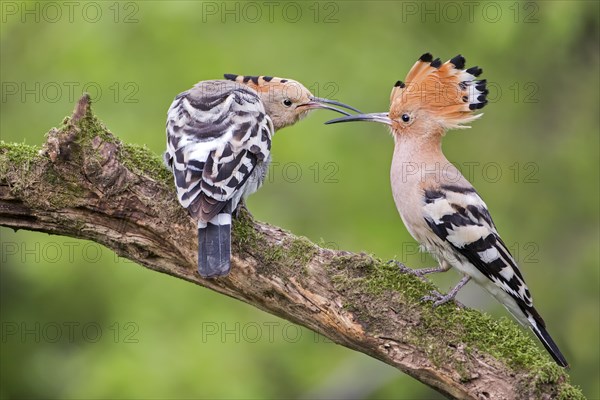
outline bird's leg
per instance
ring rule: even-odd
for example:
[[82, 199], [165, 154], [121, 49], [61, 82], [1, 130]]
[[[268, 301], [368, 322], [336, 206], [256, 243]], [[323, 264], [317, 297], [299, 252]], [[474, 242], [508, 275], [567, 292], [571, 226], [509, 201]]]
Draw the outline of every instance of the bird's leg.
[[386, 263], [389, 264], [393, 264], [403, 273], [414, 274], [414, 270], [405, 266], [405, 265], [396, 260], [390, 260]]
[[407, 267], [395, 260], [391, 260], [387, 263], [394, 263], [402, 271], [400, 272], [411, 274], [416, 276], [422, 278], [426, 275], [431, 273], [444, 272], [448, 271], [451, 267], [450, 264], [445, 261], [441, 261], [439, 266], [435, 267], [416, 269], [412, 269]]
[[414, 275], [421, 277], [428, 274], [448, 271], [451, 267], [450, 264], [445, 261], [441, 261], [439, 266], [435, 267], [423, 268], [415, 270], [412, 270]]
[[446, 303], [454, 299], [462, 287], [463, 287], [470, 281], [471, 277], [467, 275], [463, 277], [455, 287], [447, 294], [443, 295], [437, 291], [432, 291], [429, 295], [425, 296], [420, 300], [425, 301], [433, 301], [433, 308]]
[[244, 213], [248, 215], [252, 218], [253, 216], [246, 206], [246, 202], [244, 198], [242, 197], [239, 202], [236, 208], [232, 213], [233, 217], [237, 219], [240, 215]]

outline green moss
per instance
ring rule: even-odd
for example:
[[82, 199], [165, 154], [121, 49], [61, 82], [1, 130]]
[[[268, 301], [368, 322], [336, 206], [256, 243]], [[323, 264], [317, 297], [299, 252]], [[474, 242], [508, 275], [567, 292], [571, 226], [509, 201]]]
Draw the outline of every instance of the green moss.
[[19, 171], [22, 175], [32, 168], [33, 164], [40, 159], [39, 151], [39, 147], [34, 146], [23, 143], [7, 143], [3, 141], [0, 141], [0, 178], [4, 179], [9, 172], [14, 172]]
[[255, 229], [253, 220], [251, 216], [245, 208], [242, 207], [238, 209], [236, 217], [233, 222], [232, 231], [232, 238], [234, 243], [238, 248], [239, 250], [248, 249], [252, 250], [257, 249], [260, 244], [260, 238]]
[[317, 252], [317, 248], [311, 241], [304, 237], [295, 237], [289, 245], [286, 253], [290, 263], [304, 265], [308, 263]]
[[[48, 204], [56, 208], [60, 208], [77, 203], [79, 196], [85, 192], [75, 180], [71, 181], [56, 171], [51, 163], [47, 163], [48, 158], [40, 153], [40, 147], [32, 146], [21, 143], [10, 143], [0, 142], [0, 179], [10, 181], [12, 193], [21, 195], [30, 204]], [[56, 190], [57, 186], [61, 190]]]
[[[113, 144], [116, 149], [116, 155], [119, 161], [132, 172], [168, 184], [172, 185], [172, 178], [169, 172], [164, 166], [159, 156], [153, 153], [143, 146], [124, 144], [113, 135], [92, 112], [92, 108], [88, 105], [85, 113], [75, 121], [72, 117], [65, 117], [60, 127], [51, 129], [46, 135], [48, 143], [45, 148], [50, 156], [76, 163], [85, 164], [88, 173], [98, 173], [106, 162], [107, 152], [98, 151], [103, 143]], [[28, 202], [49, 204], [57, 208], [78, 204], [79, 198], [86, 190], [80, 186], [80, 171], [67, 168], [60, 162], [50, 162], [48, 155], [41, 155], [39, 147], [18, 143], [10, 143], [0, 142], [0, 175], [10, 179], [12, 192], [19, 193], [24, 189], [31, 195], [33, 191], [46, 194], [39, 196], [27, 195]], [[54, 190], [58, 186], [62, 187], [60, 191]]]
[[295, 237], [276, 245], [271, 244], [261, 233], [256, 230], [254, 220], [245, 207], [241, 207], [238, 211], [236, 217], [233, 222], [232, 233], [233, 244], [236, 248], [236, 252], [246, 252], [251, 254], [260, 261], [259, 268], [264, 272], [272, 269], [283, 268], [305, 268], [308, 263], [317, 252], [318, 247], [304, 237]]
[[540, 368], [536, 375], [535, 380], [538, 385], [547, 384], [551, 384], [559, 382], [562, 376], [562, 369], [554, 364], [546, 364]]
[[260, 262], [260, 268], [265, 269], [273, 268], [273, 265], [282, 263], [284, 256], [283, 249], [279, 246], [272, 246], [256, 229], [254, 221], [251, 215], [243, 205], [237, 209], [236, 217], [233, 222], [232, 231], [232, 245], [236, 248], [236, 252], [241, 253], [248, 253], [258, 258]]
[[19, 164], [33, 161], [39, 156], [39, 152], [40, 148], [36, 146], [29, 145], [24, 143], [8, 143], [0, 140], [0, 155], [3, 164], [6, 163]]
[[436, 289], [432, 284], [425, 282], [413, 275], [402, 273], [398, 266], [393, 263], [387, 263], [366, 254], [345, 256], [336, 258], [330, 266], [339, 271], [343, 271], [347, 268], [352, 268], [360, 272], [356, 283], [361, 285], [362, 289], [371, 293], [377, 295], [389, 290], [393, 291], [400, 292], [409, 300], [416, 303], [430, 290]]
[[172, 176], [158, 155], [149, 150], [145, 145], [129, 144], [123, 143], [93, 114], [91, 105], [89, 105], [84, 115], [79, 120], [74, 121], [69, 117], [65, 118], [60, 129], [51, 131], [49, 135], [55, 134], [59, 136], [67, 134], [72, 131], [76, 131], [75, 141], [84, 152], [84, 156], [89, 160], [93, 160], [97, 158], [100, 162], [105, 161], [100, 159], [97, 151], [95, 150], [94, 141], [100, 139], [101, 142], [115, 144], [118, 150], [117, 154], [119, 161], [133, 173], [144, 175], [155, 180], [168, 184], [172, 182]]
[[534, 367], [537, 367], [536, 371], [533, 377], [534, 386], [538, 392], [537, 394], [546, 392], [543, 387], [547, 385], [558, 386], [557, 400], [585, 400], [583, 393], [578, 387], [572, 386], [569, 382], [569, 378], [564, 369], [558, 366], [554, 363], [547, 363], [545, 364], [533, 364]]
[[505, 319], [495, 320], [487, 315], [471, 309], [457, 309], [455, 303], [450, 302], [435, 308], [429, 302], [421, 302], [421, 298], [436, 288], [432, 283], [425, 282], [413, 275], [404, 273], [393, 263], [385, 263], [365, 255], [358, 259], [354, 256], [337, 261], [337, 269], [344, 268], [348, 265], [361, 271], [359, 279], [355, 279], [353, 283], [359, 285], [361, 289], [376, 295], [389, 291], [400, 293], [404, 300], [421, 306], [422, 318], [419, 325], [419, 337], [430, 332], [439, 331], [448, 338], [458, 340], [468, 345], [481, 345], [494, 356], [504, 359], [518, 365], [525, 365], [533, 360], [539, 359], [541, 353], [529, 338], [513, 323]]
[[572, 386], [568, 384], [564, 384], [560, 386], [559, 391], [557, 398], [559, 400], [584, 400], [586, 399], [582, 391], [577, 387]]
[[120, 156], [120, 159], [125, 166], [133, 172], [142, 174], [157, 180], [167, 183], [171, 183], [173, 179], [170, 171], [164, 165], [160, 157], [148, 149], [145, 145], [143, 146], [132, 144], [122, 144]]
[[[458, 308], [454, 302], [450, 302], [434, 309], [430, 302], [422, 302], [421, 298], [429, 293], [435, 286], [412, 275], [404, 273], [393, 263], [386, 263], [365, 254], [337, 258], [330, 264], [336, 289], [358, 295], [347, 297], [356, 299], [356, 304], [345, 304], [346, 308], [358, 313], [362, 323], [377, 331], [378, 327], [373, 311], [367, 312], [361, 304], [367, 303], [360, 293], [367, 293], [373, 295], [368, 301], [371, 305], [380, 301], [386, 309], [397, 307], [419, 307], [419, 321], [402, 337], [403, 341], [414, 344], [427, 353], [431, 361], [437, 365], [450, 365], [461, 374], [461, 379], [469, 380], [465, 364], [455, 359], [452, 347], [461, 344], [465, 345], [467, 354], [478, 350], [503, 361], [516, 371], [534, 371], [535, 386], [563, 383], [566, 396], [577, 392], [580, 397], [582, 393], [570, 385], [565, 370], [554, 363], [546, 353], [544, 349], [516, 323], [506, 318], [495, 319], [476, 310], [465, 308]], [[393, 300], [401, 297], [401, 301]]]
[[11, 190], [18, 192], [25, 188], [35, 180], [32, 176], [36, 169], [36, 165], [43, 159], [39, 152], [39, 147], [34, 146], [23, 143], [7, 143], [0, 140], [0, 180], [11, 182]]
[[91, 105], [89, 105], [85, 114], [75, 123], [68, 117], [64, 119], [61, 130], [65, 130], [70, 129], [74, 124], [80, 131], [77, 136], [77, 141], [82, 144], [94, 139], [95, 137], [99, 137], [103, 141], [117, 144], [121, 143], [99, 119], [93, 114]]

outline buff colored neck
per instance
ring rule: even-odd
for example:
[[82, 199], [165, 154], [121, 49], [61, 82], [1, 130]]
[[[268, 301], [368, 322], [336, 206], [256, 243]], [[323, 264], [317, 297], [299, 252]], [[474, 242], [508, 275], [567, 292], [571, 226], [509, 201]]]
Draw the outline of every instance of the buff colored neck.
[[411, 134], [409, 135], [394, 133], [395, 144], [394, 159], [403, 162], [412, 162], [428, 164], [433, 163], [447, 162], [441, 147], [442, 131], [438, 132], [416, 136]]
[[402, 196], [401, 191], [422, 190], [443, 185], [469, 185], [461, 173], [443, 154], [441, 145], [442, 137], [441, 131], [433, 135], [425, 135], [417, 137], [404, 137], [400, 135], [396, 135], [395, 147], [391, 173], [391, 177], [399, 196]]

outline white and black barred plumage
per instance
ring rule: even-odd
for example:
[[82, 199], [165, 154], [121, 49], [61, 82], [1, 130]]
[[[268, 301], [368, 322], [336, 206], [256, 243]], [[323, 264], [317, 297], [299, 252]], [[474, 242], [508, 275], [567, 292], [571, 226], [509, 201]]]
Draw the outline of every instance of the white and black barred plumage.
[[[426, 234], [427, 238], [420, 237], [426, 250], [432, 253], [441, 262], [447, 262], [477, 282], [501, 302], [514, 317], [522, 324], [530, 327], [559, 365], [567, 367], [568, 363], [546, 330], [545, 322], [534, 307], [530, 292], [513, 257], [497, 231], [486, 205], [476, 192], [474, 187], [464, 185], [444, 184], [424, 190], [423, 196], [422, 213], [423, 220], [430, 231]], [[413, 227], [416, 231], [425, 231], [424, 227]], [[432, 238], [431, 231], [437, 236]]]
[[226, 74], [224, 80], [203, 81], [177, 96], [169, 109], [166, 129], [167, 133], [167, 149], [164, 160], [173, 173], [179, 201], [198, 222], [198, 271], [203, 277], [210, 278], [226, 275], [230, 269], [230, 253], [231, 216], [241, 199], [256, 191], [264, 181], [270, 161], [271, 140], [276, 130], [294, 124], [311, 110], [319, 108], [328, 109], [348, 115], [348, 113], [330, 105], [335, 105], [358, 111], [347, 105], [331, 100], [314, 97], [304, 86], [294, 80], [265, 76], [246, 76]]
[[426, 52], [415, 64], [406, 77], [406, 83], [398, 81], [392, 90], [390, 113], [355, 115], [327, 122], [373, 121], [390, 125], [395, 141], [395, 147], [391, 171], [391, 182], [394, 199], [405, 226], [422, 247], [437, 258], [440, 267], [413, 271], [420, 276], [428, 273], [446, 271], [452, 266], [464, 274], [463, 279], [445, 296], [436, 292], [426, 298], [438, 305], [451, 300], [469, 280], [473, 279], [497, 299], [522, 325], [529, 326], [558, 364], [566, 368], [568, 363], [548, 333], [542, 318], [533, 306], [532, 296], [516, 263], [497, 231], [486, 205], [471, 185], [444, 156], [441, 147], [441, 139], [449, 128], [468, 128], [465, 124], [483, 115], [471, 113], [486, 106], [486, 80], [475, 80], [483, 71], [478, 67], [464, 69], [465, 59], [459, 55], [445, 63]]
[[198, 221], [199, 237], [199, 267], [203, 277], [213, 277], [229, 273], [231, 215], [241, 199], [257, 190], [263, 182], [270, 159], [270, 150], [274, 127], [257, 92], [235, 82], [215, 80], [201, 82], [191, 89], [178, 95], [173, 102], [168, 112], [167, 131], [167, 150], [165, 158], [174, 175], [179, 201]]

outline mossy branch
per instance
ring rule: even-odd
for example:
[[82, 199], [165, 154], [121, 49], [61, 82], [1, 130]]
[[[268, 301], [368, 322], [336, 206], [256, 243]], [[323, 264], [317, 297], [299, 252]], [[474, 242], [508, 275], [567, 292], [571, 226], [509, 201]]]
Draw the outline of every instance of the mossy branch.
[[65, 119], [61, 127], [51, 129], [42, 148], [19, 144], [0, 143], [0, 225], [92, 240], [141, 265], [214, 290], [311, 329], [346, 347], [367, 354], [399, 369], [451, 398], [465, 399], [581, 399], [584, 395], [569, 383], [569, 378], [523, 330], [507, 319], [494, 320], [482, 313], [450, 303], [435, 309], [418, 300], [434, 287], [370, 255], [325, 249], [281, 229], [255, 220], [242, 210], [234, 222], [232, 272], [225, 278], [204, 281], [196, 272], [196, 225], [177, 202], [171, 176], [158, 157], [143, 147], [123, 144], [92, 113], [89, 97], [84, 96], [79, 101], [72, 116]]

